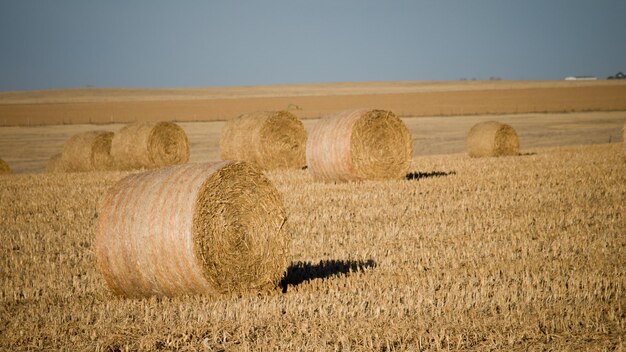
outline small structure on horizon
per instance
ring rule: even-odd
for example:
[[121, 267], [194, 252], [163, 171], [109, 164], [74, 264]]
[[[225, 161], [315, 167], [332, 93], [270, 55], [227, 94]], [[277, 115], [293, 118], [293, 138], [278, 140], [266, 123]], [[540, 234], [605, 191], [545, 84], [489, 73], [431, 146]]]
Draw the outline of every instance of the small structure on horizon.
[[564, 79], [568, 81], [573, 80], [586, 80], [584, 81], [591, 80], [597, 80], [597, 77], [593, 76], [569, 76]]
[[620, 71], [616, 74], [612, 76], [607, 77], [607, 79], [611, 80], [612, 79], [626, 79], [626, 75]]

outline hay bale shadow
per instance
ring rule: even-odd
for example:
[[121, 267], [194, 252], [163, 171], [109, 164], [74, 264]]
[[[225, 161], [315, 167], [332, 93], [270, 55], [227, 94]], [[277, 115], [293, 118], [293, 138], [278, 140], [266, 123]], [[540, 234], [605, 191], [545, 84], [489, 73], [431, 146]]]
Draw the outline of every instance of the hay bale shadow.
[[309, 262], [295, 262], [290, 265], [285, 275], [280, 284], [283, 294], [287, 292], [288, 286], [296, 286], [304, 282], [319, 279], [323, 279], [335, 276], [346, 275], [352, 272], [361, 272], [374, 267], [378, 266], [374, 260], [370, 259], [365, 261], [343, 260], [323, 260], [316, 264]]
[[456, 175], [455, 171], [446, 172], [438, 171], [435, 171], [431, 172], [414, 172], [408, 173], [405, 177], [406, 180], [419, 180], [425, 178], [437, 177], [441, 177], [451, 175]]
[[530, 156], [537, 155], [537, 153], [535, 152], [528, 152], [526, 153], [519, 153], [519, 156]]

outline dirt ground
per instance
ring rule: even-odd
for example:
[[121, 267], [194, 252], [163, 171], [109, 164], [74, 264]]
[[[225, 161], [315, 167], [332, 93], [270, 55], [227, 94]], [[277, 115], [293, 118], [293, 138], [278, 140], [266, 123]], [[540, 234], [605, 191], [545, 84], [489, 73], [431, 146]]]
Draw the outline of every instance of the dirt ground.
[[249, 87], [239, 87], [184, 89], [80, 89], [0, 93], [0, 125], [9, 126], [24, 125], [89, 124], [106, 124], [122, 122], [169, 120], [182, 121], [209, 121], [224, 120], [249, 112], [269, 110], [289, 110], [301, 118], [318, 118], [337, 111], [362, 107], [392, 110], [398, 115], [404, 117], [527, 113], [544, 113], [602, 111], [626, 111], [626, 81], [510, 81], [386, 82], [346, 83]]
[[594, 81], [514, 81], [508, 80], [502, 81], [494, 80], [484, 81], [388, 81], [319, 83], [311, 84], [290, 84], [262, 86], [237, 86], [190, 88], [83, 88], [0, 92], [0, 104], [74, 103], [87, 102], [190, 100], [274, 97], [315, 96], [382, 94], [473, 91], [481, 91], [558, 88], [567, 88], [621, 86], [626, 84], [621, 81], [598, 80]]
[[[403, 118], [412, 134], [413, 140], [414, 155], [425, 155], [459, 153], [466, 151], [466, 136], [471, 126], [481, 121], [496, 120], [509, 124], [515, 128], [520, 139], [522, 153], [528, 153], [539, 147], [585, 144], [616, 143], [621, 141], [621, 130], [626, 120], [626, 112], [588, 112], [584, 113], [489, 115], [460, 116], [414, 117]], [[118, 131], [124, 124], [112, 124], [102, 125], [78, 124], [70, 125], [20, 127], [0, 127], [0, 157], [8, 163], [14, 172], [19, 173], [45, 171], [46, 163], [51, 156], [61, 152], [63, 143], [74, 134], [90, 130], [99, 130]], [[190, 142], [191, 162], [199, 162], [219, 160], [219, 138], [224, 121], [212, 122], [181, 122], [180, 124], [187, 134]], [[307, 119], [302, 122], [308, 130], [316, 123], [318, 119]]]

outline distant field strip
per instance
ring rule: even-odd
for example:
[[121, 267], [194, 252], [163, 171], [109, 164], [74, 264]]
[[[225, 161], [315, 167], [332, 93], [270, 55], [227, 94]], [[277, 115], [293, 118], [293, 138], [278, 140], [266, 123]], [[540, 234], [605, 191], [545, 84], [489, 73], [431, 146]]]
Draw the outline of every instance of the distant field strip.
[[[169, 120], [178, 121], [209, 121], [226, 120], [244, 113], [260, 111], [289, 109], [300, 118], [316, 118], [338, 111], [356, 108], [371, 108], [391, 110], [399, 116], [434, 116], [560, 112], [615, 111], [626, 110], [626, 84], [607, 84], [603, 85], [560, 85], [552, 87], [513, 86], [508, 88], [478, 90], [474, 89], [445, 91], [439, 90], [390, 93], [307, 95], [281, 96], [277, 95], [261, 97], [247, 96], [228, 98], [202, 98], [192, 94], [187, 99], [183, 93], [158, 100], [133, 98], [107, 100], [107, 95], [102, 95], [95, 101], [75, 101], [70, 92], [64, 101], [58, 98], [55, 103], [13, 103], [20, 100], [0, 99], [0, 126], [95, 123], [99, 124], [128, 122]], [[47, 101], [43, 95], [40, 101]]]
[[[521, 153], [532, 152], [533, 148], [539, 147], [622, 142], [622, 129], [626, 120], [626, 111], [595, 112], [534, 114], [490, 115], [419, 117], [402, 118], [412, 134], [414, 155], [425, 155], [459, 153], [467, 151], [466, 137], [471, 127], [477, 123], [496, 119], [501, 122], [513, 126], [519, 135]], [[75, 134], [93, 130], [118, 132], [124, 125], [119, 124], [95, 125], [91, 124], [74, 124], [70, 125], [51, 125], [27, 127], [13, 126], [0, 127], [0, 157], [8, 163], [15, 173], [34, 172], [43, 172], [50, 157], [62, 152], [64, 142]], [[183, 122], [179, 123], [188, 135], [190, 146], [190, 162], [203, 162], [220, 160], [220, 134], [226, 122], [220, 121], [210, 122]], [[303, 120], [304, 127], [310, 131], [318, 120], [314, 119]]]

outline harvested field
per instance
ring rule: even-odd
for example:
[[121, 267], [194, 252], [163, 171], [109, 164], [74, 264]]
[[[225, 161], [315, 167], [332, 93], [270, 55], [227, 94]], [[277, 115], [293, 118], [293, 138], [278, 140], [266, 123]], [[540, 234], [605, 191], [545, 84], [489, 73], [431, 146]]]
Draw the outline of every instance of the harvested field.
[[100, 202], [107, 188], [129, 173], [115, 172], [0, 176], [0, 350], [173, 350], [420, 350], [470, 349], [475, 350], [618, 350], [624, 347], [626, 296], [625, 292], [626, 164], [621, 143], [551, 148], [530, 147], [522, 141], [524, 156], [476, 159], [461, 154], [415, 157], [408, 179], [344, 184], [314, 182], [304, 169], [267, 173], [284, 198], [292, 242], [290, 250], [293, 260], [280, 288], [263, 296], [249, 295], [214, 298], [203, 296], [133, 300], [119, 299], [106, 291], [102, 277], [97, 273], [93, 247]]
[[248, 112], [289, 110], [301, 118], [317, 118], [343, 110], [362, 108], [391, 110], [400, 117], [529, 113], [547, 113], [626, 110], [626, 82], [601, 80], [592, 82], [552, 81], [477, 81], [423, 82], [417, 81], [321, 84], [192, 89], [76, 89], [45, 91], [0, 93], [0, 125], [9, 126], [24, 125], [93, 124], [120, 123], [153, 121], [207, 121], [226, 120]]

